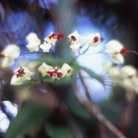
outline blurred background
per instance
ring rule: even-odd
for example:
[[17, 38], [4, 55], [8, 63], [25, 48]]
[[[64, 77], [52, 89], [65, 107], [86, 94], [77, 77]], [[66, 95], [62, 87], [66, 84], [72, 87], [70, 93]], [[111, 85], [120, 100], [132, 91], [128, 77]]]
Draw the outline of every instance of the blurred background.
[[[22, 53], [21, 52], [20, 60], [25, 58], [29, 60], [36, 59], [39, 57], [36, 53], [29, 54], [26, 45], [26, 36], [31, 32], [35, 32], [41, 40], [52, 32], [62, 33], [66, 36], [76, 30], [83, 36], [93, 33], [99, 32], [103, 38], [103, 42], [95, 48], [91, 48], [87, 55], [83, 55], [77, 58], [78, 63], [93, 70], [95, 72], [100, 75], [107, 75], [103, 73], [103, 65], [111, 60], [107, 54], [103, 52], [105, 48], [105, 44], [112, 39], [116, 39], [123, 43], [126, 48], [131, 50], [138, 51], [138, 0], [70, 0], [0, 0], [0, 51], [9, 44], [13, 43], [18, 45], [21, 49]], [[126, 93], [122, 88], [118, 87], [113, 88], [109, 78], [107, 84], [104, 88], [98, 81], [85, 79], [90, 95], [94, 103], [96, 103], [101, 110], [102, 114], [124, 133], [127, 138], [138, 138], [137, 130], [138, 132], [138, 98], [136, 94], [132, 101], [126, 101], [125, 97]], [[24, 135], [25, 138], [55, 138], [51, 133], [57, 134], [57, 130], [62, 133], [62, 128], [59, 130], [57, 127], [58, 125], [67, 126], [66, 118], [63, 118], [64, 114], [59, 111], [57, 107], [55, 107], [55, 102], [50, 102], [52, 96], [47, 96], [42, 100], [44, 90], [41, 85], [40, 88], [28, 90], [28, 87], [21, 89], [16, 89], [9, 84], [9, 79], [12, 75], [11, 71], [15, 68], [16, 64], [10, 69], [0, 70], [1, 88], [0, 92], [1, 97], [0, 124], [1, 137], [3, 137], [8, 127], [10, 119], [15, 117], [17, 113], [17, 108], [21, 106], [23, 100], [19, 97], [27, 97], [29, 92], [28, 91], [34, 92], [31, 100], [36, 101], [44, 101], [44, 103], [49, 105], [52, 110], [52, 114], [48, 117], [49, 122], [46, 130], [42, 129], [33, 135], [29, 134]], [[61, 92], [60, 95], [67, 105], [72, 115], [80, 129], [84, 138], [115, 138], [117, 137], [104, 126], [101, 126], [95, 117], [90, 115], [79, 103], [73, 94], [67, 92], [66, 94]], [[58, 56], [66, 61], [72, 56], [67, 47], [59, 45], [53, 51]], [[137, 68], [138, 68], [137, 54], [133, 54], [130, 56], [126, 56], [125, 64], [130, 64]], [[77, 81], [77, 86], [81, 94], [86, 97], [83, 89], [78, 79]], [[59, 138], [71, 138], [73, 134], [69, 131], [63, 131], [66, 135]], [[59, 92], [59, 88], [53, 88], [55, 89]], [[10, 102], [12, 106], [8, 107]], [[66, 86], [61, 89], [65, 90]], [[6, 123], [2, 123], [5, 121], [6, 119]], [[44, 123], [41, 127], [43, 128]]]

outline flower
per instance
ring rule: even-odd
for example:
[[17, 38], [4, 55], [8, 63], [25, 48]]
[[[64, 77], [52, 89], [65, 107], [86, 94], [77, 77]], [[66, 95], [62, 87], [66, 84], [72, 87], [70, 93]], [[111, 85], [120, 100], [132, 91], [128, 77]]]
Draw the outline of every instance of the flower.
[[70, 45], [70, 49], [71, 48], [73, 52], [78, 52], [80, 49], [81, 45], [78, 43], [74, 43]]
[[120, 69], [120, 75], [122, 79], [122, 83], [121, 84], [124, 88], [129, 89], [131, 89], [137, 92], [138, 92], [138, 70], [134, 67], [130, 65], [127, 65], [125, 66]]
[[1, 62], [1, 66], [3, 67], [7, 67], [11, 66], [14, 62], [15, 58], [17, 58], [18, 57], [20, 53], [20, 49], [17, 45], [11, 44], [12, 45], [8, 45], [0, 54], [0, 59], [2, 59]]
[[48, 37], [44, 38], [44, 42], [45, 40], [48, 44], [53, 45], [55, 45], [57, 41], [58, 40], [59, 40], [65, 36], [62, 34], [57, 34], [53, 32], [51, 32], [51, 33]]
[[71, 67], [66, 63], [64, 63], [61, 68], [60, 71], [61, 71], [63, 75], [61, 76], [64, 77], [66, 76], [71, 77], [72, 75], [72, 71], [73, 71], [72, 67]]
[[40, 45], [40, 47], [43, 51], [44, 52], [49, 52], [50, 48], [52, 47], [51, 44], [49, 44], [45, 42], [44, 43]]
[[35, 33], [31, 33], [26, 37], [28, 38], [26, 38], [28, 43], [26, 47], [28, 48], [30, 52], [37, 51], [39, 50], [39, 46], [41, 42], [40, 40]]
[[47, 71], [53, 70], [53, 67], [49, 65], [47, 65], [47, 64], [43, 62], [39, 67], [38, 70], [39, 71], [41, 72], [43, 77], [47, 75], [48, 75]]
[[48, 74], [53, 78], [57, 78], [58, 79], [63, 76], [63, 74], [56, 66], [55, 68], [49, 71], [47, 71], [47, 75]]
[[69, 41], [72, 43], [70, 44], [75, 44], [73, 43], [78, 44], [79, 44], [81, 39], [83, 38], [78, 34], [77, 30], [76, 32], [75, 30], [72, 34], [68, 35]]
[[130, 51], [124, 48], [123, 44], [116, 40], [113, 40], [109, 41], [106, 45], [106, 47], [105, 52], [109, 54], [111, 57], [112, 61], [119, 64], [123, 64], [124, 63], [124, 59], [123, 54], [127, 54], [126, 55], [130, 54]]
[[88, 36], [84, 37], [85, 41], [85, 44], [91, 46], [97, 46], [102, 40], [100, 33], [94, 33], [96, 34], [90, 33]]
[[43, 77], [47, 75], [53, 78], [59, 79], [59, 78], [67, 76], [72, 76], [72, 71], [73, 69], [66, 63], [63, 64], [61, 68], [61, 69], [56, 68], [58, 67], [53, 68], [52, 66], [45, 64], [47, 63], [41, 63], [43, 64], [39, 66], [38, 71], [40, 71], [41, 72]]
[[104, 69], [105, 71], [111, 78], [112, 79], [116, 82], [118, 83], [119, 80], [120, 82], [120, 69], [115, 65], [111, 62], [107, 63], [105, 66], [104, 64]]
[[27, 80], [31, 80], [31, 76], [33, 75], [33, 71], [32, 73], [28, 68], [24, 67], [21, 67], [16, 70], [15, 71], [15, 76], [14, 74], [11, 80], [11, 85], [19, 85], [23, 84], [23, 82]]

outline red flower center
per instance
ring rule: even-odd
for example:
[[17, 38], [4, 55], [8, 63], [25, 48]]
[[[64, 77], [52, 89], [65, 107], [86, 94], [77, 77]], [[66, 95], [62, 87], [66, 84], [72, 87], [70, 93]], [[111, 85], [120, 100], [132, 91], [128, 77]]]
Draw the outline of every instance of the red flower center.
[[6, 57], [4, 55], [0, 53], [0, 58]]
[[121, 54], [125, 54], [128, 55], [132, 53], [128, 50], [124, 48], [123, 47], [120, 51]]
[[51, 71], [47, 71], [47, 72], [52, 78], [54, 76], [58, 78], [62, 77], [63, 73], [62, 75], [62, 72], [57, 69], [59, 68], [55, 68], [55, 69]]
[[64, 34], [59, 34], [53, 33], [47, 38], [52, 39], [53, 38], [59, 40], [64, 37]]
[[16, 78], [21, 77], [25, 74], [24, 69], [20, 67], [20, 68], [17, 72], [16, 76], [18, 77]]
[[77, 40], [75, 36], [71, 36], [71, 40], [74, 41], [76, 41]]
[[96, 35], [93, 39], [94, 43], [98, 42], [99, 40], [99, 39]]

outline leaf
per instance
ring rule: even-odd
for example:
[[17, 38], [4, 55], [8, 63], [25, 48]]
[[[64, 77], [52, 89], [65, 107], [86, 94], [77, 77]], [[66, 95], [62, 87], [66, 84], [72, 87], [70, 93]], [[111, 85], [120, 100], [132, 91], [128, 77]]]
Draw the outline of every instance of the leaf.
[[91, 77], [95, 79], [104, 85], [104, 80], [98, 75], [90, 69], [77, 64], [73, 64], [74, 68], [76, 68], [78, 70], [82, 70], [88, 73]]
[[50, 110], [45, 106], [41, 104], [35, 103], [30, 103], [32, 104], [28, 104], [21, 109], [17, 115], [16, 118], [14, 118], [11, 122], [6, 134], [5, 138], [16, 138], [18, 136], [30, 131], [33, 128], [38, 126], [45, 118], [49, 116], [50, 112]]
[[74, 138], [72, 131], [68, 128], [64, 126], [56, 126], [51, 124], [47, 124], [45, 130], [46, 128], [46, 131], [51, 138]]

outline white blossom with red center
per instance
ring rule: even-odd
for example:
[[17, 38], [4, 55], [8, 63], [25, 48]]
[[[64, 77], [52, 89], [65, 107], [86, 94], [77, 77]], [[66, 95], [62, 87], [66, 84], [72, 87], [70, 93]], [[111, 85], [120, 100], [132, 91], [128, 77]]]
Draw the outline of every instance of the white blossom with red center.
[[14, 71], [14, 74], [11, 80], [11, 85], [19, 85], [23, 84], [23, 82], [27, 80], [31, 80], [31, 77], [34, 73], [29, 70], [29, 69], [25, 67], [22, 67], [18, 68], [18, 69]]
[[111, 57], [112, 61], [119, 64], [123, 64], [124, 63], [124, 59], [123, 55], [129, 55], [131, 52], [128, 50], [124, 48], [123, 44], [116, 40], [113, 40], [109, 41], [106, 45], [106, 47], [105, 52], [109, 54]]
[[66, 63], [63, 64], [61, 68], [61, 69], [56, 68], [58, 67], [53, 68], [53, 67], [45, 63], [41, 63], [43, 64], [39, 66], [38, 71], [40, 71], [41, 72], [43, 77], [47, 75], [52, 77], [53, 78], [59, 79], [59, 78], [67, 76], [69, 77], [70, 76], [71, 78], [73, 69]]
[[17, 45], [11, 44], [12, 45], [8, 45], [0, 54], [1, 67], [3, 67], [3, 68], [11, 66], [14, 62], [15, 58], [17, 58], [20, 54], [20, 49]]
[[73, 43], [77, 44], [76, 43], [79, 44], [80, 44], [80, 42], [82, 39], [81, 35], [79, 35], [77, 31], [72, 32], [74, 33], [68, 35], [69, 41], [72, 43], [70, 44], [75, 44]]
[[56, 42], [62, 38], [64, 38], [64, 34], [57, 34], [53, 32], [51, 32], [51, 33], [48, 37], [44, 38], [44, 42], [45, 41], [49, 44], [55, 46]]
[[138, 70], [134, 67], [130, 65], [127, 65], [123, 67], [120, 69], [120, 75], [122, 80], [121, 84], [124, 88], [131, 89], [138, 93]]
[[71, 43], [70, 47], [73, 52], [78, 52], [80, 49], [82, 40], [83, 40], [81, 35], [79, 35], [77, 31], [74, 31], [72, 34], [68, 35], [69, 40]]
[[28, 43], [26, 47], [27, 47], [30, 52], [38, 51], [39, 50], [39, 46], [41, 43], [40, 39], [38, 37], [35, 33], [31, 33], [26, 37], [28, 38], [26, 38]]
[[128, 91], [136, 91], [134, 92], [138, 93], [138, 70], [134, 67], [130, 65], [127, 65], [121, 68], [120, 68], [116, 66], [111, 63], [109, 64], [107, 64], [104, 68], [106, 72], [113, 80], [117, 85], [119, 85]]
[[56, 66], [54, 69], [46, 72], [50, 77], [59, 79], [60, 78], [64, 75], [63, 74]]
[[101, 44], [102, 39], [100, 33], [94, 33], [96, 34], [90, 33], [89, 35], [84, 37], [85, 41], [85, 44], [91, 46], [97, 46], [100, 42]]

